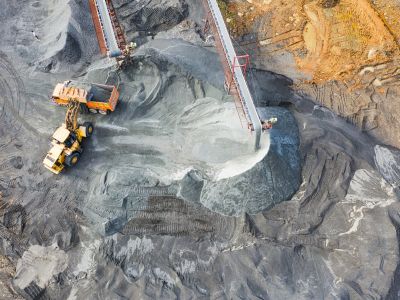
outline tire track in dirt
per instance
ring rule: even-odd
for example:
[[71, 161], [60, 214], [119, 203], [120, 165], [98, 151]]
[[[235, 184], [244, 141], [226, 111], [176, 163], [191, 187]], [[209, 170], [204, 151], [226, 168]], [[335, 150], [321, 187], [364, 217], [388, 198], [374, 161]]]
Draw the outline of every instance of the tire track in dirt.
[[[41, 134], [25, 120], [25, 115], [27, 102], [22, 99], [25, 92], [25, 87], [21, 78], [16, 69], [12, 66], [12, 62], [8, 59], [6, 54], [0, 51], [0, 105], [2, 109], [0, 113], [0, 122], [11, 125], [15, 130], [16, 132], [20, 131], [22, 126], [29, 131], [33, 132], [36, 136]], [[16, 126], [13, 121], [16, 121], [20, 124]]]
[[23, 83], [16, 71], [11, 64], [4, 53], [0, 51], [0, 88], [2, 92], [2, 100], [3, 100], [1, 117], [3, 117], [7, 114], [6, 109], [10, 107], [7, 106], [11, 105], [13, 114], [17, 114], [18, 116], [23, 117], [23, 112], [21, 115], [20, 108], [20, 103], [21, 94], [20, 90], [24, 88]]

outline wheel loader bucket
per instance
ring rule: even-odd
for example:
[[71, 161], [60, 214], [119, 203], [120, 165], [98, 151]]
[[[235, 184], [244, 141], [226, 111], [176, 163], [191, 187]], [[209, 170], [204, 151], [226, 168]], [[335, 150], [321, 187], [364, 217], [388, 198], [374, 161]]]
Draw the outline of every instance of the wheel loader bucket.
[[44, 166], [53, 173], [58, 174], [63, 170], [64, 166], [64, 165], [61, 161], [62, 156], [64, 147], [63, 145], [55, 144], [49, 151], [43, 161]]

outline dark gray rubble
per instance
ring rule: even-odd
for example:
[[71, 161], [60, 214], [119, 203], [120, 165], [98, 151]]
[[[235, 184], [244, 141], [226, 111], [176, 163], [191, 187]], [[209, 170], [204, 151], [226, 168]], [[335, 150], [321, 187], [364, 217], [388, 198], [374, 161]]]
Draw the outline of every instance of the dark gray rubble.
[[[289, 78], [257, 70], [253, 90], [260, 91], [256, 99], [262, 117], [277, 116], [279, 121], [275, 128], [264, 135], [266, 155], [255, 161], [252, 140], [246, 131], [242, 132], [231, 98], [224, 93], [222, 72], [215, 53], [197, 45], [158, 36], [188, 16], [188, 20], [200, 22], [193, 3], [151, 1], [149, 8], [164, 6], [177, 8], [174, 20], [166, 29], [153, 24], [158, 31], [153, 42], [147, 42], [136, 53], [132, 66], [120, 74], [121, 101], [117, 110], [110, 116], [81, 116], [96, 123], [94, 137], [85, 144], [85, 152], [78, 166], [60, 176], [54, 176], [43, 169], [41, 161], [48, 148], [49, 137], [64, 117], [65, 109], [50, 105], [48, 97], [55, 83], [72, 77], [90, 81], [103, 81], [114, 76], [112, 62], [94, 55], [93, 42], [85, 45], [83, 41], [95, 40], [93, 29], [85, 26], [84, 1], [3, 3], [8, 12], [0, 11], [1, 29], [4, 37], [0, 42], [0, 189], [1, 193], [0, 262], [7, 261], [0, 271], [0, 287], [7, 286], [8, 295], [19, 293], [26, 298], [77, 299], [188, 299], [192, 298], [255, 299], [341, 299], [396, 298], [399, 292], [398, 243], [399, 214], [398, 191], [399, 181], [398, 150], [381, 145], [331, 113], [291, 90]], [[115, 1], [118, 11], [125, 12], [123, 23], [128, 26], [139, 12], [126, 10], [122, 1]], [[52, 20], [68, 14], [69, 18], [50, 30], [54, 35], [44, 35]], [[68, 32], [80, 45], [80, 56], [62, 55], [78, 49], [68, 39]], [[29, 30], [34, 27], [43, 40], [35, 42]], [[189, 27], [190, 38], [196, 35], [196, 26]], [[288, 107], [263, 107], [267, 104], [284, 104]], [[126, 28], [132, 36], [137, 30]]]

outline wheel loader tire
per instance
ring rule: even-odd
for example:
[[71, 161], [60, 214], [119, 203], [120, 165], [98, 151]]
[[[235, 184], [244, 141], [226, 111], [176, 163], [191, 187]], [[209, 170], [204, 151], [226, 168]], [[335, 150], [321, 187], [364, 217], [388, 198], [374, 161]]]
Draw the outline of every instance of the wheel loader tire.
[[80, 103], [80, 112], [83, 114], [89, 114], [89, 109], [85, 103]]
[[85, 133], [86, 137], [90, 137], [92, 134], [94, 130], [94, 127], [92, 123], [90, 122], [85, 122], [84, 121], [83, 126], [85, 129]]
[[78, 152], [73, 152], [72, 154], [65, 157], [65, 164], [70, 167], [71, 167], [77, 164], [79, 160], [80, 156], [80, 153]]

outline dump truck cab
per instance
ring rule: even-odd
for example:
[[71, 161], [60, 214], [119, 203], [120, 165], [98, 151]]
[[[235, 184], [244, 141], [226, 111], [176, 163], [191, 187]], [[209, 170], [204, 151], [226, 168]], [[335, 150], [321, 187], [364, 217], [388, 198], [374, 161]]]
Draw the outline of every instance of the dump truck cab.
[[83, 113], [96, 113], [107, 114], [115, 110], [119, 97], [119, 93], [117, 87], [113, 85], [109, 85], [93, 83], [88, 84], [82, 83], [77, 83], [70, 81], [65, 81], [64, 83], [60, 83], [56, 85], [52, 94], [52, 99], [56, 104], [66, 106], [70, 98], [75, 99], [80, 102], [80, 108]]

